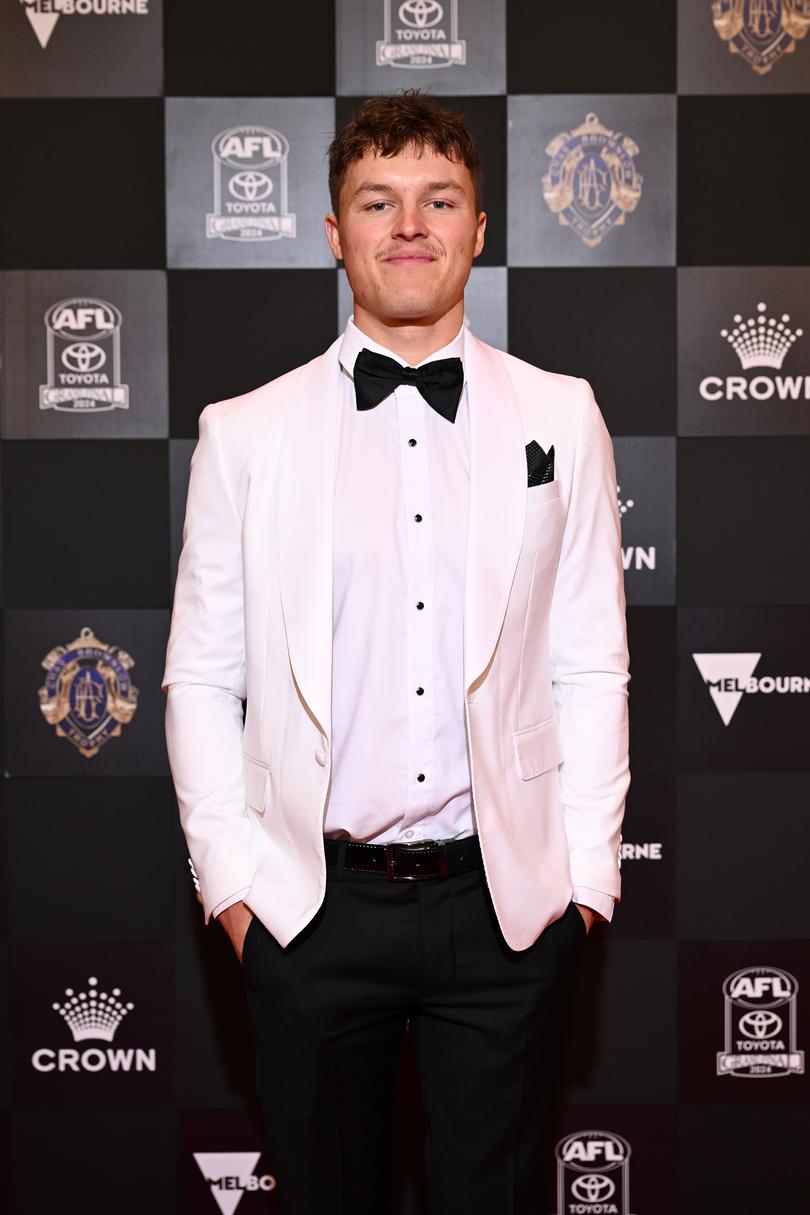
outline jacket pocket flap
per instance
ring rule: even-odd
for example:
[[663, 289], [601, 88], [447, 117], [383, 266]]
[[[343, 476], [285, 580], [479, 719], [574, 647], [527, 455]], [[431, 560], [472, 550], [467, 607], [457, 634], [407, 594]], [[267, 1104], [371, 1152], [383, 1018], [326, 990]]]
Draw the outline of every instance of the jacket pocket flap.
[[561, 763], [563, 758], [558, 722], [556, 716], [533, 727], [512, 733], [520, 776], [525, 780], [541, 775]]
[[245, 798], [246, 804], [262, 815], [265, 809], [265, 791], [269, 768], [243, 755], [243, 765], [245, 789]]

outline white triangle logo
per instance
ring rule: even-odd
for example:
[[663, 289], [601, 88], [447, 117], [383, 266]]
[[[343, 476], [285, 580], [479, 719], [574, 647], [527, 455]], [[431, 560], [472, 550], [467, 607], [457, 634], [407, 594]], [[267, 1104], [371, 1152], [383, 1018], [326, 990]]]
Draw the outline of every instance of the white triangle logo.
[[25, 13], [43, 50], [47, 45], [60, 14], [56, 13], [40, 13], [26, 6]]
[[[223, 1215], [233, 1215], [243, 1195], [260, 1157], [261, 1152], [247, 1152], [245, 1153], [194, 1153], [195, 1160], [204, 1178], [211, 1188], [211, 1193]], [[232, 1179], [238, 1188], [224, 1188], [217, 1185], [224, 1179]]]
[[[693, 654], [693, 658], [724, 724], [728, 726], [744, 693], [743, 685], [747, 683], [761, 657], [761, 653], [704, 653]], [[731, 687], [723, 686], [729, 682]]]

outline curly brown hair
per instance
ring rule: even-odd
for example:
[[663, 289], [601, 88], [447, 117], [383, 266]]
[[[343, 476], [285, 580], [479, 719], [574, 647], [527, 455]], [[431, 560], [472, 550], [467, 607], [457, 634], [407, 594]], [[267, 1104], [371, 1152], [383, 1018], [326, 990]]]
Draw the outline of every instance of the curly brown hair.
[[455, 163], [462, 162], [470, 172], [474, 187], [476, 213], [481, 212], [483, 204], [483, 169], [478, 147], [464, 116], [454, 112], [417, 88], [411, 88], [397, 94], [374, 96], [365, 101], [354, 114], [351, 119], [335, 136], [329, 146], [329, 187], [332, 209], [338, 217], [339, 198], [346, 172], [350, 164], [362, 158], [368, 151], [375, 150], [384, 157], [394, 157], [411, 144], [421, 153], [426, 145]]

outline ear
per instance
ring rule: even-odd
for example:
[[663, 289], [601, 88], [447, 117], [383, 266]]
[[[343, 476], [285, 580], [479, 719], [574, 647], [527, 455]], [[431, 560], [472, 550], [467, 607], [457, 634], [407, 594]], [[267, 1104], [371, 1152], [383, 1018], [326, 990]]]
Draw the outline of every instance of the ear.
[[478, 228], [476, 236], [476, 241], [474, 253], [473, 257], [478, 257], [484, 247], [484, 240], [487, 216], [485, 211], [479, 212], [478, 223]]
[[343, 259], [337, 218], [333, 212], [329, 212], [324, 218], [324, 228], [329, 245], [334, 257], [341, 260]]

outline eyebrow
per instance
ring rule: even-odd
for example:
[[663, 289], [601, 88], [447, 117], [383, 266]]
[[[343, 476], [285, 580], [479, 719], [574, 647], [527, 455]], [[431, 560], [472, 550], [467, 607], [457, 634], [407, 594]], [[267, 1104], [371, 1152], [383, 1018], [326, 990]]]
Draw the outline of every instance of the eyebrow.
[[[395, 192], [395, 188], [385, 183], [375, 183], [367, 181], [362, 183], [354, 192], [352, 196], [353, 199], [364, 193], [382, 193], [391, 194]], [[463, 194], [465, 190], [458, 182], [444, 180], [446, 181], [430, 181], [424, 188], [426, 192], [439, 190], [452, 191]]]

